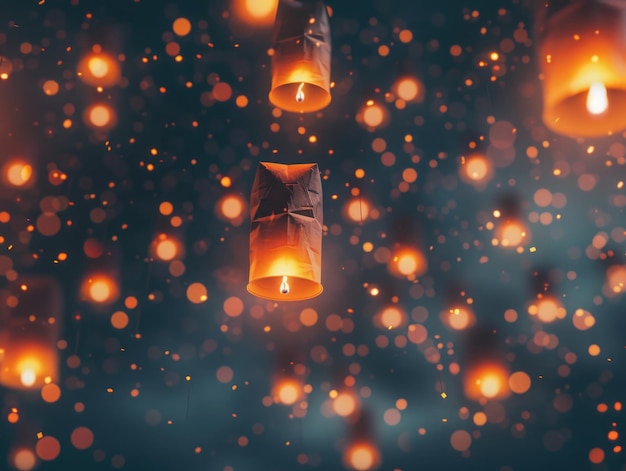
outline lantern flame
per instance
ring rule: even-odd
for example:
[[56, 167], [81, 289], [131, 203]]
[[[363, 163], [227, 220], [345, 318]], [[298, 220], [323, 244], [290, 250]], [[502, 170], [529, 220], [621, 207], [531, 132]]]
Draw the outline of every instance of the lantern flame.
[[303, 91], [304, 83], [303, 81], [299, 86], [296, 95], [296, 100], [298, 103], [302, 103], [304, 101], [305, 97], [305, 95]]
[[37, 376], [35, 370], [31, 368], [24, 368], [21, 373], [20, 378], [20, 380], [24, 386], [29, 387], [34, 385], [37, 379]]
[[286, 295], [290, 293], [290, 287], [288, 283], [288, 278], [286, 275], [282, 277], [282, 281], [280, 287], [280, 293], [284, 295]]
[[586, 102], [586, 106], [589, 113], [595, 115], [599, 115], [605, 113], [608, 108], [608, 96], [606, 86], [601, 82], [595, 82], [591, 84], [588, 92]]

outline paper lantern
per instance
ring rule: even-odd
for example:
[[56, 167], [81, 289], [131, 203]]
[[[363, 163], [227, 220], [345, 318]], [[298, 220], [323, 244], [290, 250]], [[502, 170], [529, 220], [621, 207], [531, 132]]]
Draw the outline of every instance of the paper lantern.
[[286, 111], [297, 112], [313, 112], [325, 107], [331, 102], [330, 85], [331, 51], [329, 20], [324, 3], [320, 1], [302, 2], [295, 0], [282, 0], [279, 4], [274, 27], [272, 65], [272, 83], [269, 98], [272, 104]]
[[250, 202], [251, 227], [250, 234], [250, 266], [248, 291], [258, 297], [272, 300], [293, 301], [312, 298], [322, 293], [321, 276], [321, 253], [323, 216], [321, 179], [317, 164], [297, 164], [289, 165], [261, 162], [258, 168], [252, 190]]
[[626, 35], [623, 30], [626, 19], [626, 2], [610, 0], [581, 0], [577, 1], [551, 0], [536, 0], [536, 21], [543, 86], [544, 104], [543, 119], [547, 127], [556, 132], [574, 137], [603, 136], [626, 128], [626, 83], [623, 78], [626, 73]]
[[464, 369], [463, 382], [465, 395], [468, 399], [479, 401], [503, 398], [509, 394], [508, 383], [509, 374], [508, 367], [503, 358], [503, 354], [498, 344], [498, 340], [493, 329], [481, 327], [468, 332], [465, 339], [465, 351], [466, 365]]
[[49, 277], [21, 277], [18, 285], [6, 294], [7, 298], [2, 304], [2, 330], [0, 334], [0, 384], [11, 388], [20, 389], [39, 388], [47, 382], [58, 382], [59, 370], [56, 343], [59, 337], [62, 303], [61, 291], [56, 282]]

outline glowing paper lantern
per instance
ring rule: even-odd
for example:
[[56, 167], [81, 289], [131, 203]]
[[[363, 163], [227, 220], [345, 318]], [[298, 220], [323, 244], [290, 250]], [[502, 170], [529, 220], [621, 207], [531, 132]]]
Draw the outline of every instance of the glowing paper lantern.
[[[79, 63], [78, 68], [78, 75], [82, 81], [92, 86], [99, 87], [106, 87], [118, 84], [121, 78], [120, 66], [117, 60], [113, 57], [107, 54], [101, 52], [93, 52], [83, 57]], [[99, 46], [94, 49], [99, 51]]]
[[473, 400], [499, 399], [505, 397], [509, 394], [508, 382], [509, 378], [508, 367], [502, 358], [502, 354], [497, 344], [497, 338], [491, 329], [480, 328], [469, 332], [467, 339], [466, 352], [467, 364], [464, 374], [464, 391], [467, 398]]
[[574, 2], [551, 0], [536, 2], [536, 21], [539, 51], [543, 81], [544, 108], [543, 119], [546, 126], [556, 132], [574, 137], [601, 136], [626, 128], [626, 83], [623, 79], [626, 68], [626, 37], [624, 33], [624, 19], [626, 15], [626, 6], [625, 2], [606, 0], [582, 0]]
[[41, 388], [46, 382], [58, 382], [59, 373], [58, 356], [56, 345], [59, 335], [62, 298], [60, 288], [53, 279], [45, 277], [22, 277], [16, 287], [7, 294], [7, 299], [2, 304], [2, 330], [0, 334], [0, 385], [17, 389]]
[[329, 20], [324, 3], [320, 1], [302, 2], [295, 0], [284, 0], [279, 3], [274, 27], [272, 65], [272, 83], [269, 98], [272, 104], [286, 111], [299, 112], [312, 112], [325, 108], [331, 102], [330, 85], [331, 51]]
[[343, 463], [345, 467], [358, 471], [367, 471], [375, 469], [380, 466], [382, 461], [380, 451], [373, 438], [371, 419], [367, 411], [363, 410], [356, 421], [351, 424], [349, 432], [350, 437], [343, 452]]
[[248, 291], [258, 297], [273, 300], [295, 301], [312, 298], [319, 295], [323, 289], [321, 282], [321, 254], [323, 217], [321, 180], [317, 164], [297, 164], [289, 165], [261, 162], [257, 171], [250, 199], [251, 226], [250, 235], [250, 266]]

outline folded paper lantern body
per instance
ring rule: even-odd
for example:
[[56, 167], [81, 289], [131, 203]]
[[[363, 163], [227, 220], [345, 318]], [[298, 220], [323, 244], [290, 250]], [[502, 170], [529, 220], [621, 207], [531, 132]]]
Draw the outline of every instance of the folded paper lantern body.
[[536, 26], [542, 76], [544, 106], [543, 119], [546, 126], [558, 133], [574, 137], [584, 137], [603, 136], [626, 128], [626, 28], [626, 2], [615, 0], [536, 0]]
[[0, 314], [2, 325], [0, 332], [0, 385], [16, 389], [41, 388], [46, 382], [59, 382], [59, 358], [56, 344], [59, 338], [61, 320], [62, 298], [59, 286], [53, 279], [41, 276], [32, 277], [22, 277], [19, 281], [19, 288], [3, 293], [2, 297], [6, 296], [11, 300], [9, 304], [3, 302]]
[[261, 162], [258, 168], [252, 190], [250, 201], [251, 228], [250, 233], [250, 266], [248, 291], [258, 297], [272, 300], [293, 301], [312, 298], [322, 293], [321, 276], [321, 256], [323, 216], [321, 178], [317, 164], [297, 164], [289, 165]]
[[304, 2], [293, 0], [282, 0], [279, 4], [274, 27], [272, 65], [272, 83], [269, 98], [272, 104], [286, 111], [297, 112], [313, 112], [325, 107], [331, 102], [330, 85], [331, 48], [329, 20], [324, 3], [320, 1]]

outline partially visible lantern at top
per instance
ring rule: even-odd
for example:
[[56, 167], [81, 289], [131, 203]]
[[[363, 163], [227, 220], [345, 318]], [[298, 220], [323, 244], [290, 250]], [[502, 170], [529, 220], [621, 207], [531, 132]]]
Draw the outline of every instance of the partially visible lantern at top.
[[2, 326], [0, 332], [0, 385], [16, 389], [40, 388], [50, 382], [59, 382], [59, 356], [56, 344], [59, 338], [62, 307], [62, 295], [59, 285], [51, 278], [40, 276], [24, 276], [8, 290], [0, 293], [0, 321]]
[[321, 179], [317, 164], [296, 164], [288, 165], [275, 163], [261, 162], [257, 171], [250, 199], [251, 228], [250, 233], [250, 266], [248, 291], [258, 297], [273, 300], [293, 301], [314, 298], [322, 292], [321, 277], [321, 256], [323, 216]]
[[272, 83], [269, 98], [273, 105], [286, 111], [297, 112], [312, 112], [325, 108], [331, 101], [330, 86], [331, 52], [330, 28], [326, 7], [322, 1], [304, 2], [293, 0], [282, 0], [279, 4], [274, 27], [272, 65]]
[[622, 1], [606, 0], [536, 0], [536, 25], [542, 77], [544, 101], [543, 119], [546, 126], [556, 132], [573, 137], [585, 137], [602, 136], [626, 129], [626, 82], [624, 76], [626, 69], [626, 36], [623, 31], [626, 18], [626, 3]]

